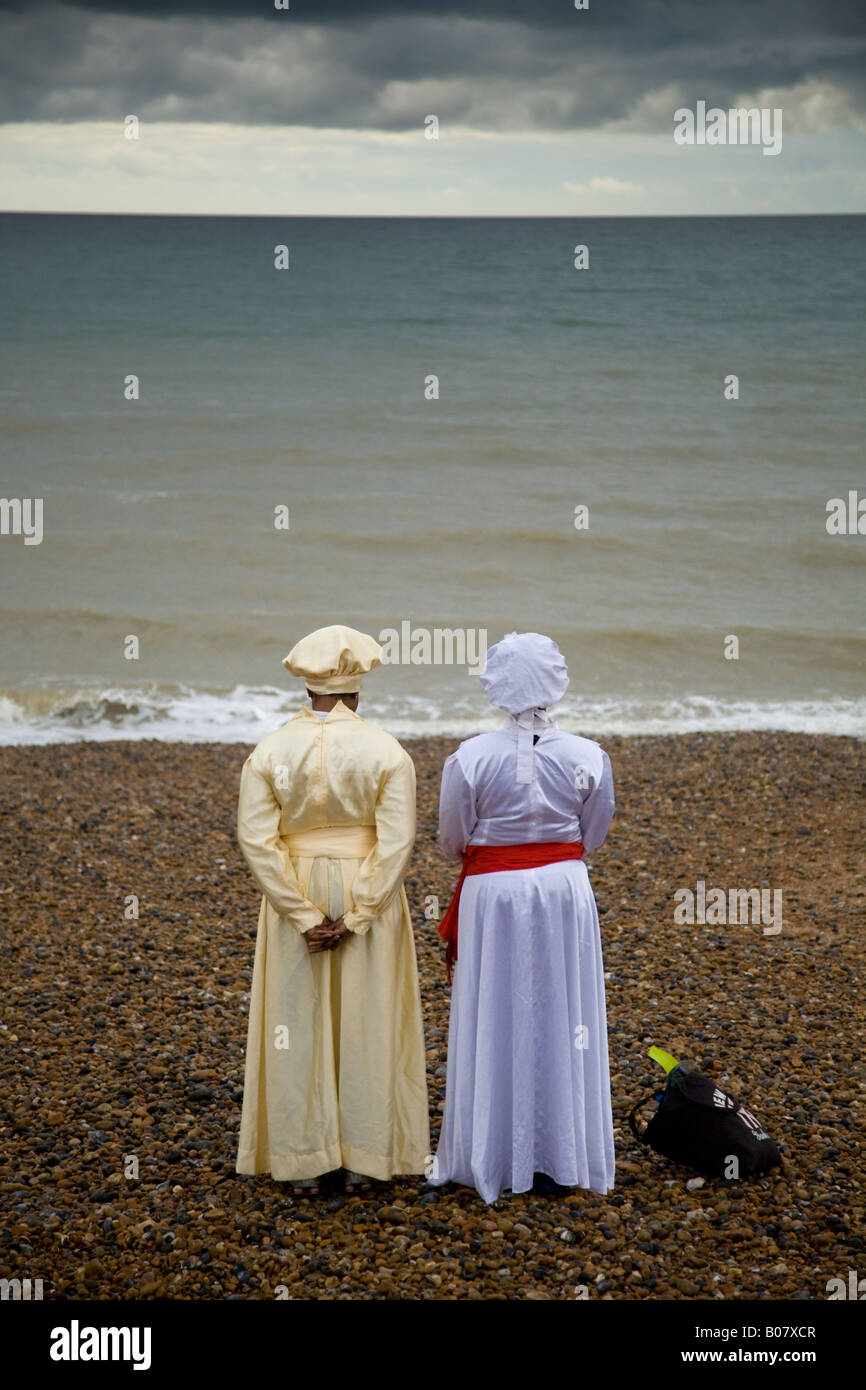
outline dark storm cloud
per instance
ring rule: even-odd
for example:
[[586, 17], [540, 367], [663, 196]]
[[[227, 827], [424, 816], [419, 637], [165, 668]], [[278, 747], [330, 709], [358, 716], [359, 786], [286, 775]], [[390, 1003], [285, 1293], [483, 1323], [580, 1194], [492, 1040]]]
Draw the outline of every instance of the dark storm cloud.
[[[821, 32], [830, 27], [849, 33], [863, 33], [864, 26], [862, 0], [827, 0], [819, 5], [812, 0], [729, 0], [723, 5], [704, 4], [701, 0], [592, 0], [588, 14], [595, 28], [665, 30], [669, 33], [719, 30], [733, 23], [767, 35], [802, 26], [810, 32]], [[520, 23], [571, 26], [575, 14], [569, 0], [290, 0], [290, 16], [307, 24], [351, 23], [358, 24], [384, 17], [438, 17], [453, 15], [472, 19], [513, 20]], [[128, 18], [190, 16], [239, 19], [276, 18], [281, 22], [286, 16], [274, 10], [273, 0], [128, 0], [83, 0], [75, 7], [89, 12], [118, 14]], [[47, 11], [52, 7], [41, 0], [0, 0], [0, 11]]]
[[[288, 18], [307, 25], [351, 24], [356, 27], [381, 18], [458, 17], [496, 22], [507, 21], [533, 26], [572, 29], [576, 16], [570, 0], [291, 0], [289, 12], [276, 12], [272, 0], [128, 0], [83, 0], [74, 7], [82, 11], [138, 18], [197, 17], [201, 19], [245, 20], [264, 19], [284, 23]], [[655, 35], [663, 45], [678, 35], [728, 33], [734, 28], [745, 34], [783, 37], [794, 32], [862, 35], [866, 24], [862, 0], [726, 0], [726, 4], [705, 3], [701, 0], [591, 0], [589, 11], [576, 17], [595, 31]], [[0, 0], [0, 12], [46, 13], [54, 7], [49, 0]]]
[[[96, 0], [77, 6], [0, 0], [0, 120], [113, 120], [132, 111], [144, 120], [190, 120], [247, 124], [297, 124], [397, 131], [416, 128], [429, 111], [445, 122], [498, 130], [590, 128], [626, 118], [639, 109], [641, 128], [670, 122], [671, 99], [691, 106], [699, 96], [726, 106], [761, 88], [787, 87], [812, 79], [834, 89], [837, 108], [864, 111], [864, 0], [729, 0], [723, 6], [696, 0], [590, 0], [590, 11], [577, 12], [567, 0], [461, 0], [292, 0], [288, 13], [263, 0], [141, 0], [128, 5]], [[653, 98], [666, 93], [654, 117]]]

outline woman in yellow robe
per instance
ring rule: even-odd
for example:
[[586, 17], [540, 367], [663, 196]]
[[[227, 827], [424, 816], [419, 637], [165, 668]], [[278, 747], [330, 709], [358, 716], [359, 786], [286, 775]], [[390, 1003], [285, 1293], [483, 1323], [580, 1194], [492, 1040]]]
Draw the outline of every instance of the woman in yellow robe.
[[[415, 775], [412, 760], [394, 737], [365, 723], [349, 706], [363, 674], [380, 661], [381, 649], [374, 639], [341, 625], [313, 633], [294, 648], [283, 664], [304, 678], [314, 696], [346, 694], [347, 700], [323, 700], [328, 712], [306, 708], [261, 741], [243, 767], [238, 808], [238, 839], [246, 861], [263, 892], [251, 990], [243, 1104], [236, 1171], [248, 1174], [268, 1172], [277, 1180], [309, 1180], [339, 1168], [383, 1181], [397, 1174], [423, 1174], [430, 1147], [423, 1028], [413, 931], [403, 882], [415, 838]], [[325, 949], [306, 934], [342, 921], [342, 926]]]

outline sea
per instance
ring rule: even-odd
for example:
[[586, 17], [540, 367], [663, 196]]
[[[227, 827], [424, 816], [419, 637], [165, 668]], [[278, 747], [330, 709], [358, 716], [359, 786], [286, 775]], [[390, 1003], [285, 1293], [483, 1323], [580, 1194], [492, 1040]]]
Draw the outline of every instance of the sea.
[[281, 661], [301, 635], [340, 622], [386, 639], [388, 659], [364, 681], [360, 714], [398, 735], [468, 735], [502, 723], [484, 696], [477, 656], [510, 631], [542, 631], [561, 645], [571, 684], [557, 711], [561, 726], [593, 736], [763, 729], [866, 736], [866, 288], [863, 216], [612, 218], [287, 218], [4, 214], [0, 218], [0, 743], [17, 744], [119, 739], [255, 742], [298, 710], [304, 691]]

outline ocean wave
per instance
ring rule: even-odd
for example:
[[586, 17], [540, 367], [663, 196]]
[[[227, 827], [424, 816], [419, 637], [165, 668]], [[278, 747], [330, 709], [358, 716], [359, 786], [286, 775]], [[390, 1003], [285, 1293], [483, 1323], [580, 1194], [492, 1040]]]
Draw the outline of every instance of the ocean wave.
[[[274, 687], [237, 686], [230, 690], [205, 690], [183, 687], [139, 689], [111, 688], [57, 692], [43, 689], [0, 695], [0, 745], [15, 745], [150, 739], [169, 742], [217, 742], [254, 744], [297, 712], [301, 702], [297, 694]], [[688, 695], [672, 699], [617, 697], [564, 700], [555, 712], [561, 728], [593, 737], [677, 734], [696, 732], [775, 731], [866, 737], [866, 699], [778, 700], [731, 700]], [[362, 717], [401, 738], [441, 735], [463, 739], [501, 726], [503, 716], [476, 695], [457, 698], [394, 694], [365, 697]]]

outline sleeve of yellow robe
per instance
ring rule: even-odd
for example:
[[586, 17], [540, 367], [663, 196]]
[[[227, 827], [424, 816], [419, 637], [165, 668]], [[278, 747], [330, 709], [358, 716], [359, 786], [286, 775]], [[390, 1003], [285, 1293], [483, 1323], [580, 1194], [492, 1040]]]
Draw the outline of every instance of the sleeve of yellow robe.
[[291, 859], [280, 839], [281, 808], [268, 779], [256, 768], [251, 755], [245, 762], [241, 776], [238, 809], [238, 841], [244, 857], [257, 883], [275, 911], [301, 933], [323, 922], [326, 917], [304, 894], [293, 872]]
[[412, 852], [416, 830], [416, 784], [414, 764], [405, 751], [402, 760], [388, 776], [379, 794], [375, 811], [377, 842], [361, 865], [352, 885], [353, 910], [344, 914], [344, 921], [349, 930], [359, 935], [367, 933], [372, 923], [384, 912], [400, 890]]

